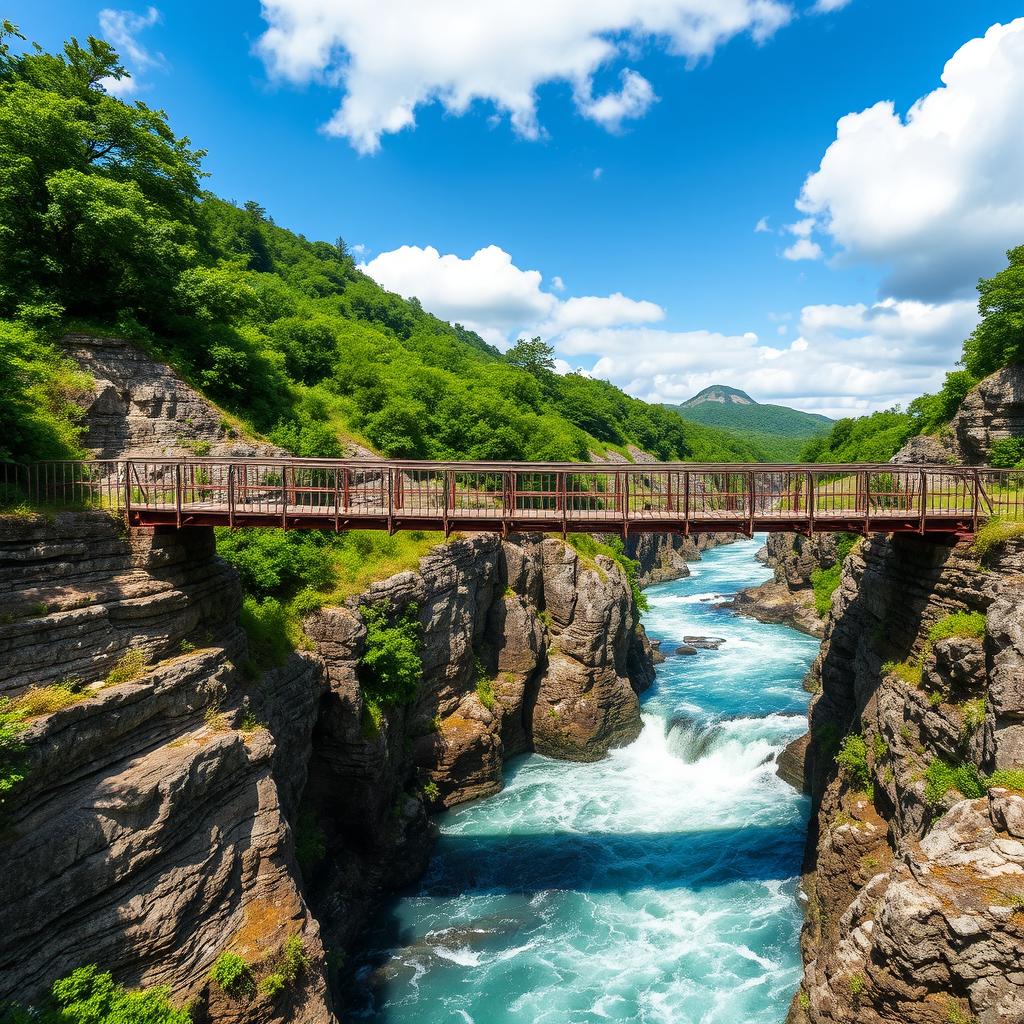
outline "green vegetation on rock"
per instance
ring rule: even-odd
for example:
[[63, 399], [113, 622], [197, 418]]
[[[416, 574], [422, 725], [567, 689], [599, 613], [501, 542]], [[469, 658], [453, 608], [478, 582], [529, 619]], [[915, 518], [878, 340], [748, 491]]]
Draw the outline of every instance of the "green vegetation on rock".
[[867, 745], [863, 736], [858, 734], [849, 734], [842, 740], [838, 752], [835, 756], [835, 761], [843, 771], [852, 789], [865, 792], [871, 797], [873, 790], [867, 758]]
[[979, 612], [967, 612], [963, 611], [946, 615], [932, 626], [929, 632], [929, 640], [931, 644], [945, 639], [954, 638], [982, 639], [985, 634], [986, 621], [985, 615]]
[[843, 563], [859, 539], [855, 534], [841, 533], [837, 535], [837, 554], [835, 563], [830, 567], [812, 569], [811, 580], [817, 614], [823, 618], [830, 612], [833, 594], [840, 584]]
[[217, 984], [227, 995], [236, 996], [252, 992], [255, 986], [251, 967], [246, 960], [236, 953], [225, 951], [218, 956], [209, 973], [210, 980]]
[[[416, 605], [410, 605], [397, 617], [385, 604], [363, 605], [361, 611], [367, 630], [363, 656], [360, 661], [360, 680], [366, 705], [371, 715], [388, 706], [397, 706], [411, 703], [417, 695], [423, 667], [421, 653], [421, 629]], [[379, 730], [380, 718], [375, 716], [375, 724]]]
[[925, 795], [929, 804], [937, 806], [949, 791], [956, 791], [968, 798], [975, 799], [985, 795], [987, 784], [985, 779], [974, 764], [966, 763], [951, 763], [940, 758], [933, 758], [925, 770], [925, 780], [926, 786]]
[[66, 977], [53, 983], [49, 1000], [43, 1005], [26, 1008], [11, 1006], [0, 1008], [0, 1024], [192, 1024], [189, 1010], [175, 1007], [170, 1001], [170, 989], [163, 985], [140, 991], [131, 991], [116, 983], [109, 972], [102, 972], [94, 965], [79, 968]]

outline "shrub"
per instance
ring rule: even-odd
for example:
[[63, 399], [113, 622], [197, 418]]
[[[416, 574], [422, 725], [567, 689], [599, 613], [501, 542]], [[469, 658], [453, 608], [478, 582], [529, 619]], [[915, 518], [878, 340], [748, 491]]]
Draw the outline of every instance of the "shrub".
[[305, 952], [303, 939], [299, 933], [286, 938], [282, 948], [282, 962], [281, 973], [287, 983], [293, 984], [298, 978], [309, 966], [309, 959]]
[[170, 1001], [170, 989], [163, 985], [139, 991], [130, 991], [115, 982], [109, 972], [100, 972], [94, 964], [76, 969], [69, 975], [53, 983], [49, 997], [43, 1006], [28, 1008], [14, 1006], [0, 1007], [0, 1020], [5, 1024], [192, 1024], [189, 1010], [175, 1007]]
[[211, 969], [209, 976], [227, 995], [236, 996], [252, 991], [254, 987], [252, 973], [250, 966], [242, 957], [235, 953], [226, 951], [220, 954]]
[[439, 788], [434, 780], [429, 780], [423, 785], [422, 790], [423, 795], [428, 801], [432, 802], [437, 800], [439, 796]]
[[360, 663], [361, 677], [364, 692], [372, 702], [380, 706], [409, 704], [415, 699], [422, 674], [421, 635], [417, 605], [410, 605], [394, 623], [390, 621], [387, 609], [382, 603], [361, 608], [367, 632], [363, 656]]
[[986, 622], [984, 614], [977, 612], [957, 612], [948, 615], [939, 620], [934, 624], [929, 632], [929, 640], [933, 643], [949, 638], [961, 638], [980, 639], [984, 637]]
[[858, 734], [852, 734], [845, 737], [835, 758], [836, 762], [843, 771], [851, 785], [855, 790], [867, 792], [871, 796], [871, 785], [870, 774], [867, 762], [867, 747], [863, 736]]
[[832, 597], [840, 582], [842, 564], [838, 562], [826, 569], [817, 568], [812, 571], [811, 578], [816, 610], [819, 616], [824, 617], [828, 614], [831, 608]]
[[144, 674], [146, 669], [145, 652], [138, 648], [134, 648], [125, 653], [115, 664], [106, 677], [106, 685], [116, 685], [136, 680]]
[[253, 597], [246, 597], [243, 603], [240, 621], [247, 634], [252, 658], [262, 667], [284, 664], [293, 649], [293, 644], [290, 638], [288, 617], [281, 603], [275, 598], [258, 599]]
[[474, 665], [476, 677], [476, 693], [483, 706], [489, 710], [494, 709], [495, 697], [492, 680], [489, 676], [485, 667], [480, 659], [476, 657]]
[[285, 978], [278, 971], [265, 976], [259, 983], [258, 988], [259, 992], [268, 996], [273, 997], [283, 991], [286, 986]]
[[991, 774], [987, 780], [988, 785], [994, 787], [1000, 787], [1024, 792], [1024, 770], [1016, 769], [1000, 769]]
[[928, 802], [933, 806], [938, 805], [948, 792], [955, 790], [970, 799], [976, 799], [984, 795], [986, 791], [985, 781], [975, 766], [968, 763], [952, 764], [940, 758], [935, 758], [929, 764], [925, 773], [926, 790], [925, 795]]
[[8, 795], [25, 777], [26, 766], [25, 759], [25, 746], [21, 738], [21, 734], [27, 726], [24, 712], [14, 707], [9, 698], [0, 698], [0, 812]]
[[960, 707], [963, 720], [964, 732], [968, 734], [973, 733], [984, 725], [986, 714], [986, 699], [982, 697], [964, 702]]

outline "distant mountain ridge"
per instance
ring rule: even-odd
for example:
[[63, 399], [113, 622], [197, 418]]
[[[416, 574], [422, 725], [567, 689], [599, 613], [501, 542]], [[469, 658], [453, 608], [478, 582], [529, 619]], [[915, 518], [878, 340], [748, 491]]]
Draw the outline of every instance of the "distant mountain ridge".
[[724, 385], [715, 384], [705, 388], [684, 403], [664, 406], [690, 422], [712, 427], [749, 440], [778, 460], [797, 459], [808, 440], [827, 432], [834, 422], [826, 416], [809, 413], [779, 405], [758, 403], [744, 391]]
[[748, 405], [755, 405], [759, 404], [744, 392], [738, 389], [723, 385], [711, 385], [680, 405], [679, 408], [692, 408], [708, 402], [713, 402], [723, 404]]

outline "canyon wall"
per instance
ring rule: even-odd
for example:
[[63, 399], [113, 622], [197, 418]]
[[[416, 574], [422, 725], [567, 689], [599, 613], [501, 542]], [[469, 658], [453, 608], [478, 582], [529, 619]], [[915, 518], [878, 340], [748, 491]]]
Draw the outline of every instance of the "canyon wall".
[[[814, 804], [806, 867], [807, 916], [802, 941], [806, 974], [789, 1021], [934, 1024], [974, 1020], [983, 1023], [1024, 1020], [1024, 816], [1024, 796], [989, 776], [999, 770], [1019, 773], [1002, 777], [1012, 786], [1022, 785], [1024, 761], [1024, 543], [1010, 538], [981, 558], [968, 543], [941, 545], [910, 535], [864, 541], [847, 559], [820, 654], [812, 670], [811, 742], [807, 754], [808, 778]], [[942, 630], [952, 613], [984, 615], [983, 633], [976, 617], [968, 629]]]

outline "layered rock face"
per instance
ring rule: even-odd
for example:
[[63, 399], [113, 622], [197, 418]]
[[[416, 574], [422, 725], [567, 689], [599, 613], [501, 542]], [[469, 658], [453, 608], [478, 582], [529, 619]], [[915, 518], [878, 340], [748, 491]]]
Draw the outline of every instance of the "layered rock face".
[[950, 426], [956, 454], [966, 464], [988, 464], [992, 443], [1001, 439], [1024, 436], [1024, 367], [1016, 365], [1003, 368], [980, 382], [964, 399]]
[[764, 622], [785, 624], [814, 636], [824, 635], [825, 622], [817, 612], [811, 579], [813, 571], [834, 566], [838, 557], [836, 535], [820, 533], [810, 537], [794, 534], [769, 534], [761, 557], [774, 570], [775, 579], [743, 591], [736, 595], [733, 606], [740, 613]]
[[[433, 550], [416, 573], [404, 573], [376, 585], [348, 607], [323, 609], [307, 620], [306, 629], [322, 662], [330, 689], [316, 727], [313, 764], [304, 809], [315, 818], [325, 837], [323, 856], [310, 872], [314, 904], [333, 945], [347, 945], [363, 924], [378, 891], [414, 880], [424, 867], [433, 835], [424, 809], [445, 807], [499, 791], [505, 759], [530, 749], [574, 760], [594, 760], [637, 736], [640, 722], [637, 694], [652, 678], [650, 649], [636, 623], [629, 585], [616, 562], [603, 556], [588, 565], [562, 541], [537, 537], [501, 539], [481, 534]], [[367, 638], [360, 607], [383, 606], [397, 619], [415, 605], [423, 636], [423, 681], [412, 703], [386, 709], [379, 727], [371, 723], [358, 668]]]
[[734, 542], [735, 535], [726, 533], [708, 534], [696, 534], [686, 537], [676, 534], [660, 534], [639, 533], [628, 536], [624, 548], [627, 556], [638, 563], [638, 582], [644, 587], [690, 576], [689, 562], [699, 560], [703, 551]]
[[[305, 905], [283, 807], [304, 784], [310, 737], [322, 686], [316, 664], [297, 655], [263, 682], [266, 692], [245, 677], [246, 638], [236, 625], [240, 596], [236, 575], [215, 557], [210, 530], [131, 533], [100, 513], [2, 521], [0, 544], [0, 689], [7, 696], [64, 697], [40, 705], [20, 736], [25, 748], [16, 758], [25, 780], [6, 796], [0, 840], [0, 999], [32, 1000], [53, 980], [84, 964], [98, 963], [128, 985], [170, 984], [178, 1001], [192, 1003], [194, 1021], [332, 1021], [319, 928]], [[239, 952], [259, 971], [274, 962], [287, 938], [300, 935], [309, 964], [295, 985], [280, 994], [232, 1002], [211, 986], [207, 974], [221, 951]], [[275, 736], [265, 725], [277, 701], [301, 728]]]
[[[997, 769], [1019, 771], [1024, 765], [1024, 595], [1024, 544], [1010, 540], [981, 564], [967, 544], [941, 546], [916, 537], [902, 536], [865, 541], [847, 560], [811, 682], [819, 691], [812, 703], [808, 772], [815, 810], [808, 846], [805, 885], [809, 900], [802, 945], [806, 966], [804, 984], [791, 1009], [790, 1021], [934, 1024], [973, 1019], [983, 1024], [1024, 1019], [1024, 919], [1019, 911], [1024, 890], [1023, 795], [996, 787], [986, 791], [985, 777]], [[984, 638], [966, 634], [929, 640], [932, 625], [958, 610], [984, 614]], [[843, 735], [860, 734], [864, 746], [848, 746], [839, 770], [833, 757]]]

